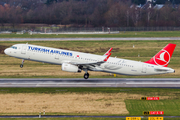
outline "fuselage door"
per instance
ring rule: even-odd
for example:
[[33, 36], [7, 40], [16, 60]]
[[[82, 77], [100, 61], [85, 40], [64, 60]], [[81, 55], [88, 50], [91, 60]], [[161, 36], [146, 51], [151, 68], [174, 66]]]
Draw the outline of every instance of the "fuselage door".
[[57, 53], [55, 53], [55, 59], [59, 60], [59, 54]]
[[27, 45], [23, 45], [21, 50], [21, 54], [26, 54]]
[[146, 63], [145, 65], [144, 63], [142, 66], [142, 73], [146, 73], [147, 67]]

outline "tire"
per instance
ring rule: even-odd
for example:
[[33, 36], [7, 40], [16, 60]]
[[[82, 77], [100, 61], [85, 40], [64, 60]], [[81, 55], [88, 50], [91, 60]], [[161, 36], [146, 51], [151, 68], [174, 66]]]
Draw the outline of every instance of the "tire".
[[23, 68], [23, 64], [21, 64], [20, 67]]
[[88, 79], [89, 77], [89, 73], [85, 73], [84, 75], [84, 79]]

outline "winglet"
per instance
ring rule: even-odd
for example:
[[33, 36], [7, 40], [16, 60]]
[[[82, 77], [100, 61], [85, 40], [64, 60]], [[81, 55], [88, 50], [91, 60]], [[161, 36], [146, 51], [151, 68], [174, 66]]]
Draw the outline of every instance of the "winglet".
[[108, 56], [110, 52], [111, 52], [113, 48], [111, 48], [102, 56]]
[[111, 55], [111, 53], [109, 53], [105, 59], [102, 61], [105, 61], [106, 62], [109, 58]]

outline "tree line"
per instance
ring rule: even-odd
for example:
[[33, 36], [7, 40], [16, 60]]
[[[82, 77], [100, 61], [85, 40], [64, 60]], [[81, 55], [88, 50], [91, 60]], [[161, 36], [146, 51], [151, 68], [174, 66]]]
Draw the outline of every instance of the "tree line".
[[55, 0], [52, 2], [49, 1], [50, 4], [46, 4], [38, 3], [38, 0], [34, 0], [34, 2], [28, 2], [28, 0], [24, 1], [20, 4], [15, 5], [11, 4], [0, 5], [0, 23], [2, 27], [5, 23], [9, 23], [13, 26], [24, 23], [49, 24], [55, 24], [70, 25], [68, 24], [76, 25], [80, 25], [86, 27], [100, 27], [104, 26], [111, 27], [159, 27], [167, 26], [166, 27], [170, 26], [179, 27], [180, 25], [180, 7], [174, 5], [170, 2], [166, 2], [161, 9], [157, 9], [148, 6], [143, 8], [136, 7], [131, 0], [65, 0], [59, 1]]

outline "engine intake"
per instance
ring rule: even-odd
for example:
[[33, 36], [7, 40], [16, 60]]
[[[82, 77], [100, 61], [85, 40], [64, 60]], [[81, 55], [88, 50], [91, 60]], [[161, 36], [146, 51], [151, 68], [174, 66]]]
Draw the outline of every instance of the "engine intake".
[[81, 72], [83, 70], [81, 69], [77, 66], [67, 63], [63, 63], [62, 66], [62, 68], [60, 68], [64, 71], [71, 72]]

